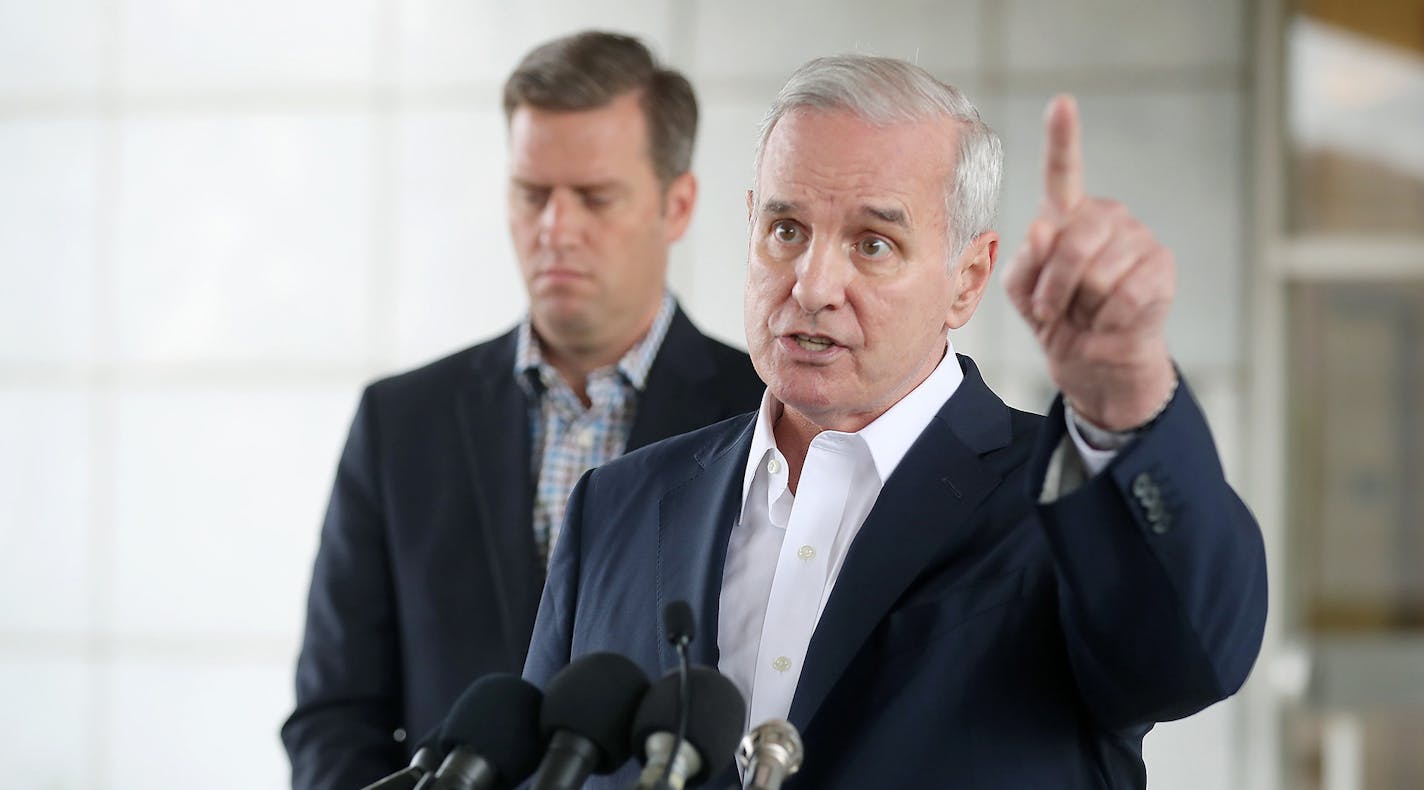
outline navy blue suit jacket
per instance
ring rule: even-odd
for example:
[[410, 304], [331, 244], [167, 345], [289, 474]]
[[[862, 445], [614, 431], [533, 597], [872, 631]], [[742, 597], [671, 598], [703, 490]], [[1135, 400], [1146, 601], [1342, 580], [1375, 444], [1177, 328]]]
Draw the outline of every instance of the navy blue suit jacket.
[[[516, 334], [512, 332], [414, 371], [372, 384], [364, 393], [339, 464], [312, 577], [304, 641], [296, 676], [297, 707], [281, 731], [291, 761], [295, 789], [353, 790], [406, 765], [416, 740], [435, 727], [459, 693], [476, 677], [491, 672], [517, 672], [522, 668], [544, 578], [532, 533], [533, 480], [527, 398], [514, 373]], [[627, 447], [636, 448], [755, 408], [763, 389], [745, 353], [702, 336], [679, 309], [673, 318], [641, 394]], [[391, 737], [399, 727], [410, 735], [402, 744]]]
[[[1145, 787], [1141, 739], [1154, 722], [1183, 717], [1231, 694], [1243, 683], [1259, 649], [1267, 607], [1262, 540], [1252, 517], [1224, 479], [1206, 423], [1184, 383], [1162, 417], [1085, 485], [1047, 506], [1036, 502], [1050, 455], [1066, 433], [1061, 404], [1045, 418], [1008, 408], [987, 388], [972, 362], [960, 356], [966, 378], [890, 476], [847, 556], [811, 642], [789, 715], [804, 737], [807, 761], [791, 787], [1117, 788]], [[654, 677], [675, 666], [675, 656], [659, 634], [658, 615], [664, 602], [685, 598], [699, 614], [694, 660], [716, 666], [718, 604], [728, 537], [736, 520], [754, 421], [747, 415], [636, 452], [587, 474], [574, 491], [542, 601], [524, 674], [541, 685], [567, 662], [593, 650], [626, 653]], [[594, 779], [588, 787], [626, 787], [633, 773], [627, 768], [613, 779]]]

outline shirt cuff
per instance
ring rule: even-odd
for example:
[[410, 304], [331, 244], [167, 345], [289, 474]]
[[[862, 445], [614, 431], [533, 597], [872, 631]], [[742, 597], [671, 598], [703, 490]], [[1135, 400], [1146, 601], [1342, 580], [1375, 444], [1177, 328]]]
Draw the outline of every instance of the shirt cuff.
[[1131, 442], [1137, 435], [1136, 431], [1119, 432], [1103, 429], [1077, 416], [1065, 399], [1065, 416], [1067, 434], [1051, 456], [1039, 498], [1040, 504], [1047, 504], [1069, 494], [1109, 465], [1121, 449]]
[[1118, 452], [1136, 438], [1138, 431], [1112, 431], [1097, 426], [1076, 414], [1072, 406], [1065, 401], [1065, 418], [1067, 425], [1067, 431], [1085, 467], [1088, 477], [1092, 477], [1102, 471], [1116, 456]]

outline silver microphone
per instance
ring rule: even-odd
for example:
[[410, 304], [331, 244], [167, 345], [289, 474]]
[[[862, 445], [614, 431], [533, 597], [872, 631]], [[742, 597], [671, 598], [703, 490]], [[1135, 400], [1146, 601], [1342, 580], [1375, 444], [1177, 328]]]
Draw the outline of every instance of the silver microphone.
[[[655, 732], [646, 738], [645, 749], [647, 762], [635, 790], [655, 790], [660, 787], [669, 790], [683, 790], [687, 783], [688, 777], [695, 776], [702, 771], [703, 763], [701, 756], [692, 744], [684, 741], [678, 747], [677, 753], [673, 752], [676, 736], [666, 732]], [[666, 782], [662, 780], [663, 774], [669, 763], [672, 763]]]
[[798, 771], [803, 762], [804, 752], [802, 741], [795, 727], [787, 721], [780, 719], [771, 719], [759, 725], [743, 737], [737, 750], [737, 761], [743, 777], [743, 790], [779, 790], [783, 782]]

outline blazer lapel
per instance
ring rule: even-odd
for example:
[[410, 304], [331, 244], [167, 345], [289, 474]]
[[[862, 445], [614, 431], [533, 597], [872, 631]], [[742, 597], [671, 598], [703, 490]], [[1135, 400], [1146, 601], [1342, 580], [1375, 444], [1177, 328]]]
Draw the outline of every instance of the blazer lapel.
[[629, 435], [627, 450], [633, 450], [661, 439], [688, 432], [712, 423], [724, 414], [724, 407], [711, 388], [701, 384], [716, 375], [717, 369], [705, 346], [706, 341], [679, 307], [675, 313], [648, 376]]
[[972, 537], [971, 516], [981, 501], [1001, 483], [1001, 476], [982, 462], [979, 455], [1009, 444], [1010, 437], [1007, 407], [986, 387], [972, 362], [960, 356], [966, 378], [907, 453], [887, 482], [848, 552], [830, 598], [810, 642], [806, 662], [798, 682], [789, 717], [802, 733], [863, 643], [931, 560]]
[[[471, 529], [475, 532], [480, 558], [501, 600], [494, 602], [500, 613], [507, 643], [516, 654], [511, 655], [511, 666], [522, 664], [526, 622], [532, 624], [538, 596], [516, 595], [516, 591], [541, 589], [543, 571], [538, 565], [532, 529], [532, 477], [529, 467], [530, 443], [526, 395], [513, 376], [514, 334], [510, 333], [498, 347], [498, 352], [476, 362], [468, 385], [457, 396], [455, 406], [469, 472], [470, 489], [477, 518]], [[511, 561], [526, 556], [529, 562]]]
[[[717, 642], [720, 593], [729, 535], [737, 520], [741, 499], [741, 485], [753, 430], [750, 416], [727, 432], [695, 459], [702, 470], [698, 476], [670, 491], [660, 503], [654, 604], [657, 618], [668, 601], [685, 600], [693, 607], [697, 630], [689, 651], [693, 663], [716, 667], [719, 659]], [[667, 641], [659, 638], [659, 664], [666, 669], [676, 666], [676, 653]], [[655, 633], [662, 634], [661, 621]]]

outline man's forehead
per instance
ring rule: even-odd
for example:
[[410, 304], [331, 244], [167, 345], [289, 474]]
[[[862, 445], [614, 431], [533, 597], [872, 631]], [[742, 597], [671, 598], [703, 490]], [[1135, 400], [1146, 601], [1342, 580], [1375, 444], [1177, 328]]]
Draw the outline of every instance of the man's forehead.
[[515, 108], [510, 125], [510, 167], [513, 178], [539, 185], [563, 184], [593, 187], [625, 182], [654, 172], [646, 133], [646, 122], [634, 96], [624, 95], [603, 106], [586, 110], [550, 110], [524, 105]]
[[832, 192], [838, 195], [854, 194], [868, 207], [889, 210], [927, 190], [939, 197], [950, 176], [956, 156], [956, 126], [949, 118], [876, 124], [846, 110], [799, 108], [788, 112], [771, 131], [758, 164], [756, 189], [763, 203], [773, 198], [794, 203], [801, 199], [795, 193], [802, 190]]
[[551, 146], [598, 151], [618, 151], [630, 154], [646, 154], [649, 150], [649, 137], [646, 117], [635, 95], [625, 94], [597, 107], [573, 110], [540, 108], [532, 105], [519, 105], [513, 110], [509, 124], [510, 142], [516, 153], [544, 153]]
[[766, 148], [779, 147], [797, 149], [824, 147], [825, 143], [842, 142], [851, 137], [859, 142], [901, 144], [906, 139], [921, 143], [927, 149], [953, 148], [962, 124], [947, 116], [877, 120], [872, 120], [851, 109], [806, 106], [789, 109], [776, 122], [766, 139]]

